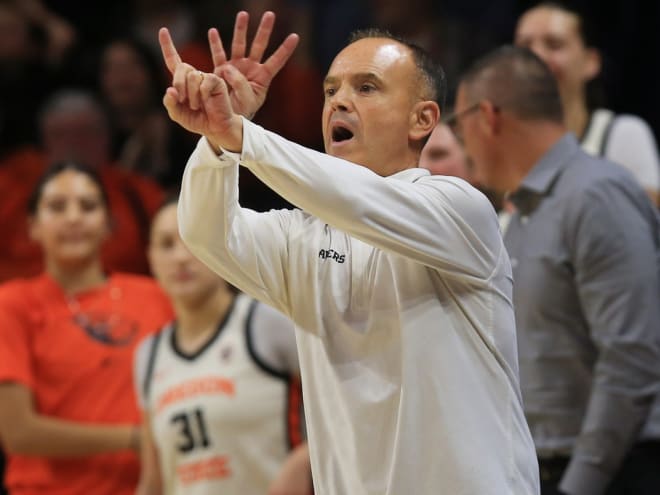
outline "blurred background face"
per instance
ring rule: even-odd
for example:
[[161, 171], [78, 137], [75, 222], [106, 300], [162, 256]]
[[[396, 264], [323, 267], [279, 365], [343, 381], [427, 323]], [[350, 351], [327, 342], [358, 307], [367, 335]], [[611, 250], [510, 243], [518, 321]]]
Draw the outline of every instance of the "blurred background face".
[[11, 61], [25, 59], [30, 53], [31, 43], [28, 23], [22, 15], [12, 6], [0, 3], [0, 61], [11, 60]]
[[70, 160], [81, 162], [93, 167], [99, 167], [108, 163], [109, 159], [109, 137], [107, 127], [101, 115], [95, 109], [80, 109], [54, 112], [44, 117], [42, 124], [42, 144], [48, 159], [51, 163]]
[[[501, 183], [502, 178], [494, 158], [492, 142], [486, 132], [481, 110], [464, 112], [456, 121], [453, 127], [455, 136], [461, 141], [467, 159], [471, 165], [470, 178], [471, 182], [499, 192], [503, 190]], [[456, 102], [454, 110], [457, 115], [472, 107], [475, 102], [465, 89], [464, 85], [460, 85], [457, 92]]]
[[45, 184], [34, 215], [31, 219], [31, 237], [42, 246], [47, 260], [61, 266], [72, 267], [88, 263], [98, 258], [102, 244], [110, 233], [109, 214], [100, 189], [94, 181], [84, 173], [72, 170], [66, 170], [52, 178]]
[[390, 40], [375, 38], [366, 38], [351, 44], [339, 53], [331, 65], [324, 83], [323, 133], [326, 153], [365, 166], [382, 175], [387, 175], [392, 166], [401, 167], [409, 157], [409, 135], [413, 105], [416, 70], [411, 54], [406, 47]]
[[149, 255], [152, 272], [159, 283], [172, 299], [174, 303], [194, 304], [205, 300], [215, 291], [225, 286], [225, 282], [191, 254], [179, 236], [177, 220], [176, 204], [171, 204], [161, 209], [154, 219], [152, 225]]
[[470, 178], [469, 161], [462, 147], [454, 135], [449, 127], [445, 124], [440, 123], [435, 128], [421, 153], [419, 166], [428, 170], [434, 175], [456, 176], [469, 182]]
[[149, 73], [140, 56], [129, 44], [122, 42], [115, 42], [106, 49], [103, 56], [101, 74], [101, 86], [106, 98], [111, 106], [122, 108], [140, 108], [153, 99], [149, 93], [150, 89], [150, 78]]
[[516, 45], [529, 48], [539, 56], [549, 67], [557, 79], [563, 97], [569, 94], [582, 90], [588, 81], [596, 77], [600, 68], [596, 51], [586, 47], [580, 32], [579, 19], [574, 15], [559, 9], [540, 7], [528, 11], [518, 21], [515, 36]]

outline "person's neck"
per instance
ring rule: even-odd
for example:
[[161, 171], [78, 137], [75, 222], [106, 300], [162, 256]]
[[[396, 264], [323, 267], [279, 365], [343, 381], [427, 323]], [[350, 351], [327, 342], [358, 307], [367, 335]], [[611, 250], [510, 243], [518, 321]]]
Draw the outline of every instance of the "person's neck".
[[389, 168], [381, 170], [378, 174], [384, 177], [388, 177], [396, 174], [405, 170], [414, 168], [418, 168], [418, 164], [421, 153], [416, 155], [411, 154], [406, 156], [400, 161], [394, 161]]
[[510, 193], [516, 191], [534, 166], [554, 147], [567, 131], [564, 125], [554, 122], [537, 121], [539, 122], [522, 122], [510, 136], [503, 149], [508, 150], [503, 156], [509, 165], [506, 184], [502, 192]]
[[208, 335], [214, 332], [220, 322], [227, 314], [235, 296], [228, 287], [220, 287], [202, 299], [194, 302], [173, 300], [177, 322], [177, 339], [179, 344], [185, 347], [193, 347]]
[[564, 112], [564, 122], [568, 130], [576, 135], [578, 139], [582, 138], [589, 122], [589, 111], [586, 104], [585, 98], [583, 94], [574, 94], [563, 96], [562, 101]]
[[106, 281], [106, 276], [103, 270], [100, 260], [96, 259], [86, 263], [73, 266], [63, 266], [51, 261], [46, 261], [46, 271], [57, 283], [67, 295], [72, 295], [103, 285]]

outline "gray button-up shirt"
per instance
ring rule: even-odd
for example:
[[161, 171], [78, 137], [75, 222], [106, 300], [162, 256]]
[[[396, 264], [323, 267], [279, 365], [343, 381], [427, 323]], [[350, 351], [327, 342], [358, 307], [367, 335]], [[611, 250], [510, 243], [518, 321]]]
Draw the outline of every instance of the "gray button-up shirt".
[[614, 475], [628, 449], [640, 437], [643, 426], [647, 436], [660, 435], [660, 400], [649, 414], [657, 389], [660, 370], [660, 222], [657, 212], [630, 174], [622, 167], [585, 154], [572, 134], [567, 134], [537, 163], [511, 198], [517, 209], [508, 226], [505, 241], [512, 262], [521, 383], [526, 415], [540, 457], [571, 455], [571, 461], [560, 486], [564, 491], [581, 495], [600, 494]]

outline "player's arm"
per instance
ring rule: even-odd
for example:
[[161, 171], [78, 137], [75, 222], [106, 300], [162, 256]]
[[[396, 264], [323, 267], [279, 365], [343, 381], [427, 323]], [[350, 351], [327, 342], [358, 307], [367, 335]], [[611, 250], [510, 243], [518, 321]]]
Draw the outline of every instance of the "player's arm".
[[268, 495], [312, 495], [312, 486], [311, 467], [307, 443], [305, 442], [295, 448], [286, 459], [282, 467], [269, 487]]
[[137, 449], [139, 444], [139, 433], [135, 426], [129, 425], [106, 426], [76, 423], [39, 414], [35, 409], [34, 398], [31, 390], [22, 383], [0, 383], [0, 437], [7, 452], [12, 455], [22, 455], [56, 457], [79, 456], [132, 449]]
[[637, 185], [630, 182], [630, 187], [611, 180], [594, 184], [570, 209], [576, 212], [574, 220], [567, 223], [564, 234], [570, 243], [580, 301], [594, 341], [598, 349], [598, 356], [593, 369], [593, 383], [581, 430], [569, 465], [560, 486], [568, 494], [590, 495], [603, 493], [612, 476], [617, 472], [624, 457], [636, 440], [658, 391], [660, 351], [658, 334], [660, 283], [657, 264], [658, 256], [658, 226], [652, 226], [641, 212], [650, 208]]
[[159, 340], [159, 334], [154, 334], [143, 339], [138, 345], [133, 357], [133, 385], [136, 401], [141, 411], [142, 421], [140, 432], [140, 461], [141, 465], [140, 474], [136, 495], [162, 495], [162, 480], [158, 452], [153, 433], [151, 416], [149, 408], [148, 391], [152, 377], [154, 353]]
[[141, 430], [141, 442], [140, 455], [141, 465], [139, 482], [136, 491], [136, 495], [162, 495], [162, 483], [157, 448], [153, 436], [150, 421], [145, 413], [143, 424]]

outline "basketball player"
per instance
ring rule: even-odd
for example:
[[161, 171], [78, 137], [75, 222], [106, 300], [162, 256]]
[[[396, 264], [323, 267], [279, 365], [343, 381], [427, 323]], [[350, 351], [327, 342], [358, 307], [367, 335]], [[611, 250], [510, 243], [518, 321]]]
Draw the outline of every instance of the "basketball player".
[[160, 210], [153, 221], [149, 253], [153, 273], [172, 301], [176, 314], [176, 321], [142, 343], [136, 355], [136, 385], [144, 413], [143, 464], [139, 494], [187, 494], [263, 495], [279, 485], [285, 494], [308, 495], [311, 491], [311, 476], [306, 446], [301, 437], [302, 431], [298, 360], [292, 322], [274, 310], [244, 295], [237, 295], [228, 285], [193, 256], [183, 244], [178, 233], [175, 202], [171, 201]]

